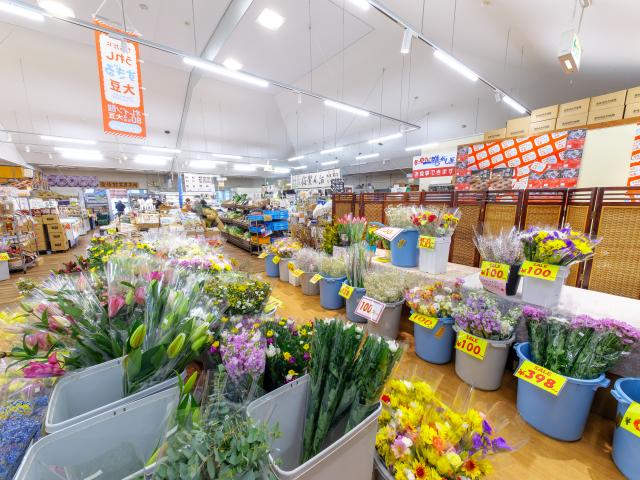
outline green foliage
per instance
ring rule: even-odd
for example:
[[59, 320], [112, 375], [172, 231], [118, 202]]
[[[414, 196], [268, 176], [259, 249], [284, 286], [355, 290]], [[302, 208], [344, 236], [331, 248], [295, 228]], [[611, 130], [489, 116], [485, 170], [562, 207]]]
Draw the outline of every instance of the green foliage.
[[326, 254], [333, 255], [333, 247], [340, 243], [339, 225], [327, 225], [324, 230], [323, 235], [323, 239], [322, 243], [321, 248]]

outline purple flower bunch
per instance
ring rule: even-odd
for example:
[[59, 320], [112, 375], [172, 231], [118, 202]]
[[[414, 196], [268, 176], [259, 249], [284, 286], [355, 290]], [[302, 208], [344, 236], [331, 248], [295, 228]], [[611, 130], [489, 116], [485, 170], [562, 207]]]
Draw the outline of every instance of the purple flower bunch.
[[237, 333], [224, 333], [222, 343], [220, 347], [222, 362], [230, 379], [235, 382], [239, 382], [248, 376], [256, 380], [264, 374], [266, 362], [266, 343], [263, 336], [259, 330], [252, 331], [243, 329]]
[[494, 296], [480, 291], [473, 291], [466, 295], [464, 299], [453, 308], [452, 316], [459, 327], [466, 332], [478, 337], [494, 340], [504, 340], [510, 338], [522, 313], [519, 308], [515, 308], [507, 310], [498, 303]]
[[512, 449], [504, 438], [500, 436], [494, 437], [492, 439], [493, 429], [487, 420], [485, 418], [482, 422], [482, 426], [483, 430], [481, 434], [475, 431], [472, 436], [472, 446], [469, 451], [470, 456], [478, 452], [482, 451], [483, 455], [487, 455], [489, 453], [496, 453], [508, 451], [512, 451]]

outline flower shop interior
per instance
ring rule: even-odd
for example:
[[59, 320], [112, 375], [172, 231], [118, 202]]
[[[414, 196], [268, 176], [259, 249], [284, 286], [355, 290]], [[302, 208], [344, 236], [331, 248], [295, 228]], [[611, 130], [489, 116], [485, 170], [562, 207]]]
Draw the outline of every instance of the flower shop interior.
[[638, 62], [640, 3], [617, 0], [0, 0], [0, 480], [276, 479], [319, 480], [640, 479], [640, 80]]

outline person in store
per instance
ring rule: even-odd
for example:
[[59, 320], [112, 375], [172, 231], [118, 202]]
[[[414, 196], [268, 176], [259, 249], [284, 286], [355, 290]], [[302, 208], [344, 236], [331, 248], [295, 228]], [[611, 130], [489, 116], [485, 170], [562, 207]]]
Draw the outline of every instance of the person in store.
[[120, 200], [119, 199], [115, 205], [115, 207], [117, 212], [117, 216], [120, 217], [122, 216], [126, 208], [125, 204]]
[[185, 212], [191, 212], [192, 210], [191, 200], [190, 198], [186, 198], [185, 203], [182, 208], [182, 211]]
[[163, 203], [160, 199], [159, 197], [157, 198], [156, 199], [154, 205], [156, 210], [159, 211], [161, 206], [163, 205]]

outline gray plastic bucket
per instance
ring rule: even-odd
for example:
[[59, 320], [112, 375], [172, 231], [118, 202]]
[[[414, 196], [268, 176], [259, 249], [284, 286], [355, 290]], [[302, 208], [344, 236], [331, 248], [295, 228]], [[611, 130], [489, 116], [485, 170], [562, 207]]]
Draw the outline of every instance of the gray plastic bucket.
[[320, 290], [319, 281], [314, 284], [310, 282], [311, 278], [318, 272], [304, 272], [301, 277], [301, 287], [303, 295], [314, 296], [319, 295]]
[[87, 419], [169, 388], [177, 383], [176, 376], [126, 397], [124, 395], [123, 357], [66, 375], [57, 382], [51, 395], [45, 421], [45, 429], [47, 433], [52, 433]]
[[26, 453], [13, 480], [69, 480], [108, 479], [112, 480], [140, 478], [146, 471], [145, 466], [149, 459], [160, 445], [167, 432], [169, 422], [174, 416], [178, 401], [178, 387], [173, 388], [116, 408], [42, 438], [31, 446]]
[[[491, 340], [487, 340], [487, 346], [483, 360], [478, 359], [456, 349], [455, 354], [455, 370], [457, 375], [466, 383], [476, 388], [483, 390], [491, 391], [499, 389], [501, 386], [508, 356], [512, 345], [515, 341], [515, 334], [508, 339], [503, 341]], [[461, 328], [456, 325], [452, 326], [456, 332], [460, 332]]]
[[289, 274], [288, 265], [291, 260], [290, 258], [281, 258], [280, 262], [278, 263], [279, 269], [279, 279], [284, 282], [289, 282]]
[[329, 445], [302, 465], [300, 463], [310, 377], [306, 375], [252, 402], [248, 407], [248, 415], [256, 421], [265, 421], [272, 427], [277, 425], [282, 435], [271, 444], [270, 465], [272, 471], [280, 480], [335, 480], [339, 479], [360, 480], [370, 480], [372, 476], [375, 451], [375, 438], [377, 430], [377, 419], [381, 411], [381, 406], [352, 430], [344, 435], [345, 421], [339, 422], [329, 435]]
[[367, 319], [355, 313], [357, 306], [362, 298], [366, 292], [364, 288], [359, 287], [355, 287], [350, 297], [345, 300], [345, 307], [347, 319], [353, 322], [358, 323], [366, 323]]
[[399, 301], [399, 302], [386, 304], [385, 308], [377, 324], [367, 319], [367, 329], [370, 333], [382, 336], [386, 338], [394, 340], [397, 339], [399, 332], [401, 317], [404, 300]]
[[374, 461], [375, 471], [375, 480], [394, 480], [395, 478], [387, 468], [383, 460], [376, 454]]

